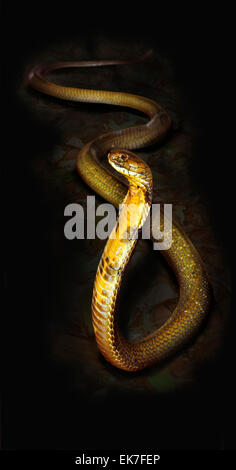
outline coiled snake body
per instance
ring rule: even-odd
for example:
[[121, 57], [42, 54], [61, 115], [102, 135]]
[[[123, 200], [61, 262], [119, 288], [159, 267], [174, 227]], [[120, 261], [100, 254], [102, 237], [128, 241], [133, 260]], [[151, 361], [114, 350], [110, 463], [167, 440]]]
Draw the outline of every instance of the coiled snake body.
[[[61, 99], [83, 102], [103, 103], [129, 107], [144, 112], [150, 119], [145, 124], [105, 134], [88, 143], [78, 152], [77, 169], [84, 181], [98, 194], [118, 208], [121, 203], [132, 204], [137, 208], [134, 217], [137, 224], [133, 227], [126, 227], [122, 209], [119, 219], [108, 240], [98, 268], [94, 285], [92, 304], [92, 318], [97, 344], [104, 357], [113, 365], [127, 371], [136, 371], [168, 358], [183, 347], [197, 332], [209, 308], [210, 298], [210, 286], [207, 273], [199, 255], [187, 236], [175, 221], [172, 225], [172, 243], [170, 248], [162, 253], [174, 271], [179, 284], [180, 292], [178, 303], [170, 318], [155, 332], [138, 342], [129, 342], [124, 338], [119, 329], [115, 307], [123, 273], [127, 265], [137, 240], [133, 237], [112, 237], [112, 234], [130, 229], [139, 230], [144, 222], [150, 208], [152, 191], [152, 176], [149, 167], [139, 157], [128, 151], [158, 142], [166, 136], [171, 125], [171, 120], [165, 110], [154, 101], [144, 97], [127, 93], [73, 88], [55, 84], [45, 78], [47, 72], [66, 67], [97, 66], [128, 63], [133, 61], [102, 61], [90, 62], [63, 62], [43, 67], [34, 67], [28, 75], [28, 82], [36, 90]], [[129, 187], [118, 177], [102, 165], [100, 160], [109, 151], [108, 160], [111, 165], [128, 179]], [[151, 226], [154, 227], [157, 221], [153, 220]], [[163, 214], [160, 221], [163, 229]], [[156, 241], [152, 232], [151, 239]]]

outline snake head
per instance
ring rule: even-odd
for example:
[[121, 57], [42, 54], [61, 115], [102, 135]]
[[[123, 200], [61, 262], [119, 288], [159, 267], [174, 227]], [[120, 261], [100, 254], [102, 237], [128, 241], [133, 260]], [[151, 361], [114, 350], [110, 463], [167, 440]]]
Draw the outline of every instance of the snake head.
[[125, 150], [112, 150], [108, 155], [108, 160], [111, 166], [117, 171], [127, 177], [132, 177], [145, 175], [148, 172], [150, 172], [148, 165], [139, 157], [132, 153]]
[[129, 157], [126, 151], [118, 150], [117, 151], [113, 151], [108, 154], [108, 160], [111, 166], [118, 171], [118, 172], [123, 173], [123, 169], [125, 169], [126, 168]]

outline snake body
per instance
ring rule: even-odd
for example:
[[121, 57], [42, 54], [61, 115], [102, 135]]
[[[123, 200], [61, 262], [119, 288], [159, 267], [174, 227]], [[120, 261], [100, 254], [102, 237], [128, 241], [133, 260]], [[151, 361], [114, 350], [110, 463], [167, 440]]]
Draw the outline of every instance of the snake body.
[[[136, 371], [156, 363], [160, 363], [181, 349], [198, 331], [209, 309], [211, 293], [208, 275], [199, 254], [183, 230], [175, 221], [172, 225], [172, 243], [170, 249], [161, 251], [177, 277], [180, 291], [178, 303], [171, 316], [160, 328], [150, 335], [137, 342], [127, 341], [120, 332], [116, 311], [117, 299], [123, 275], [137, 240], [132, 237], [123, 238], [112, 236], [119, 230], [124, 231], [128, 229], [139, 230], [147, 217], [151, 205], [152, 183], [151, 171], [146, 163], [129, 150], [143, 147], [161, 141], [167, 134], [171, 125], [170, 117], [164, 109], [153, 100], [137, 95], [127, 93], [75, 88], [58, 85], [44, 78], [47, 72], [67, 67], [96, 66], [119, 64], [131, 62], [115, 60], [104, 61], [64, 62], [32, 68], [28, 76], [28, 82], [35, 89], [43, 93], [62, 99], [82, 102], [103, 103], [129, 107], [141, 111], [147, 115], [149, 119], [145, 124], [108, 133], [100, 136], [87, 144], [78, 152], [77, 169], [84, 181], [98, 194], [118, 208], [120, 204], [133, 203], [136, 208], [135, 225], [131, 227], [126, 226], [122, 210], [116, 225], [107, 242], [98, 268], [94, 284], [92, 303], [92, 319], [97, 344], [104, 357], [114, 366], [127, 371]], [[108, 161], [114, 169], [125, 176], [129, 184], [125, 183], [119, 176], [102, 165], [101, 159], [109, 151]], [[151, 238], [155, 243], [154, 228], [158, 221], [153, 217]], [[163, 213], [160, 228], [163, 229]]]

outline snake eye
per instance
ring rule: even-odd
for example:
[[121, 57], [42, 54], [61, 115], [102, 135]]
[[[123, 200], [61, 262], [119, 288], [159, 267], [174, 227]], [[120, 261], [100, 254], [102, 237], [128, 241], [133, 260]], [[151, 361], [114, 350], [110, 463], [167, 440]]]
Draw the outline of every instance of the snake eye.
[[126, 155], [121, 155], [123, 154], [119, 155], [118, 160], [118, 162], [122, 163], [128, 160], [128, 156]]

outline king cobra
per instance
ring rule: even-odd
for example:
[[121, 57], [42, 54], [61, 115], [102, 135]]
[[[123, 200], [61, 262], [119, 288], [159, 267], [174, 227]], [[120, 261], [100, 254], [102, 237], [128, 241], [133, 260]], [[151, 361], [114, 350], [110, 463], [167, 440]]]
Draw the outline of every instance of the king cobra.
[[[121, 205], [122, 209], [115, 227], [109, 237], [97, 270], [92, 297], [92, 320], [97, 344], [100, 351], [107, 361], [118, 368], [128, 371], [137, 371], [155, 363], [159, 364], [170, 358], [188, 344], [197, 333], [205, 318], [209, 309], [211, 294], [209, 278], [200, 256], [186, 234], [176, 221], [172, 222], [172, 243], [169, 249], [161, 251], [176, 276], [179, 286], [179, 299], [176, 307], [166, 322], [153, 333], [137, 342], [126, 340], [119, 327], [116, 311], [118, 295], [123, 275], [136, 244], [138, 237], [130, 236], [124, 237], [124, 232], [139, 232], [147, 216], [151, 205], [152, 191], [152, 176], [150, 168], [143, 160], [129, 151], [159, 142], [166, 136], [171, 126], [171, 119], [165, 110], [156, 102], [148, 98], [130, 93], [76, 88], [58, 85], [45, 78], [46, 73], [63, 68], [114, 65], [136, 62], [146, 59], [150, 55], [149, 51], [145, 56], [135, 60], [111, 60], [68, 62], [60, 62], [50, 65], [34, 67], [28, 75], [28, 84], [38, 91], [63, 100], [108, 104], [132, 108], [142, 112], [148, 116], [148, 121], [144, 124], [104, 134], [87, 143], [78, 153], [77, 168], [80, 175], [87, 185], [117, 208]], [[124, 204], [133, 204], [135, 214], [129, 227], [128, 217], [124, 217]], [[154, 228], [157, 222], [163, 231], [163, 212], [160, 221], [151, 216], [151, 240], [155, 242]], [[106, 168], [101, 161], [107, 153], [109, 162], [113, 169]], [[123, 237], [113, 236], [119, 232]]]

